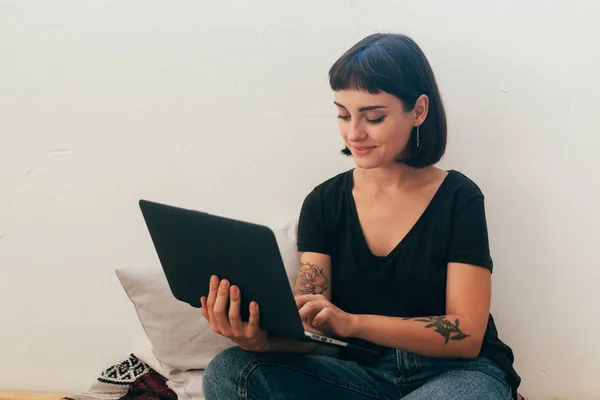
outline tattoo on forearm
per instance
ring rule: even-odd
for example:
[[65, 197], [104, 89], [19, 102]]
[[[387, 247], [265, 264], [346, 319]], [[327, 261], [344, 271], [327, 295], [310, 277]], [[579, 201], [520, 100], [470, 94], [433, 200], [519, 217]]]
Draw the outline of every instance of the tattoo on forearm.
[[296, 279], [295, 290], [296, 293], [301, 295], [312, 294], [323, 294], [328, 287], [328, 280], [324, 273], [323, 269], [315, 265], [308, 262], [303, 262], [298, 270]]
[[435, 332], [438, 332], [441, 336], [445, 338], [445, 345], [451, 340], [461, 340], [471, 336], [466, 334], [459, 329], [459, 321], [457, 318], [454, 323], [445, 318], [445, 316], [435, 316], [433, 317], [409, 318], [402, 318], [405, 320], [411, 320], [428, 323], [424, 328], [435, 328]]

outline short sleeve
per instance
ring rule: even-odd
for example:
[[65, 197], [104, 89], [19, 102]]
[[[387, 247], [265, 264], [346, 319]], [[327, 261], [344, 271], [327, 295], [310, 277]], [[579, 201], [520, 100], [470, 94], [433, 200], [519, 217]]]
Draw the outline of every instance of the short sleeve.
[[322, 208], [320, 202], [318, 191], [315, 189], [307, 196], [303, 203], [299, 219], [298, 230], [298, 251], [303, 252], [312, 252], [331, 255], [331, 241], [326, 233], [325, 222], [321, 212]]
[[483, 195], [479, 194], [473, 197], [458, 207], [453, 216], [449, 249], [448, 262], [454, 262], [468, 264], [483, 267], [492, 271], [493, 267], [493, 263], [490, 254], [489, 241]]

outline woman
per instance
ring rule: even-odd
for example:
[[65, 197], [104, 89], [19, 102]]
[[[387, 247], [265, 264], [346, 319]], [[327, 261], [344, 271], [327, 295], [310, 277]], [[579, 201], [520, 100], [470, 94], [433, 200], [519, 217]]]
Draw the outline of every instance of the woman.
[[349, 353], [336, 358], [315, 354], [316, 346], [272, 337], [258, 327], [259, 305], [251, 302], [249, 322], [242, 322], [239, 315], [240, 289], [213, 276], [208, 298], [202, 298], [202, 311], [214, 330], [240, 345], [218, 355], [205, 370], [204, 387], [207, 399], [483, 399], [505, 400], [515, 398], [520, 379], [512, 367], [513, 351], [499, 340], [490, 309], [492, 263], [489, 248], [483, 195], [476, 184], [457, 171], [444, 171], [434, 166], [444, 154], [446, 143], [446, 118], [432, 69], [419, 47], [405, 35], [374, 34], [354, 45], [332, 67], [329, 74], [339, 116], [339, 128], [345, 147], [342, 153], [353, 156], [357, 168], [336, 176], [316, 187], [303, 202], [298, 231], [299, 268], [295, 288], [298, 309], [306, 328], [376, 345], [380, 355], [367, 359]]

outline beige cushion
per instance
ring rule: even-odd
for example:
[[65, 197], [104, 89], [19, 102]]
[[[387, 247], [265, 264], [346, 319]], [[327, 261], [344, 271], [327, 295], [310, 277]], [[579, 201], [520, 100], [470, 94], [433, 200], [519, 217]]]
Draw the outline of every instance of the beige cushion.
[[179, 400], [204, 400], [203, 383], [203, 378], [204, 370], [190, 370], [188, 371], [181, 371], [175, 376], [167, 382], [168, 386], [177, 394]]

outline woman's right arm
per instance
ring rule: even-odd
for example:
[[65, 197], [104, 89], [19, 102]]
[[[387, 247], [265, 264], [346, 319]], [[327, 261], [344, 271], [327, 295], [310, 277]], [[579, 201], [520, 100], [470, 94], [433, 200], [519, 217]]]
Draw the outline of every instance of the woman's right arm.
[[321, 294], [331, 301], [331, 260], [329, 255], [312, 252], [299, 252], [300, 265], [297, 272], [294, 290], [294, 295]]
[[[330, 256], [318, 253], [308, 252], [300, 252], [299, 257], [300, 265], [297, 271], [294, 287], [294, 296], [309, 294], [322, 294], [331, 300], [331, 265]], [[267, 351], [277, 352], [298, 353], [308, 354], [313, 352], [318, 348], [319, 344], [315, 342], [308, 343], [286, 338], [270, 338]], [[321, 333], [310, 326], [310, 321], [302, 321], [305, 329], [317, 333]]]

